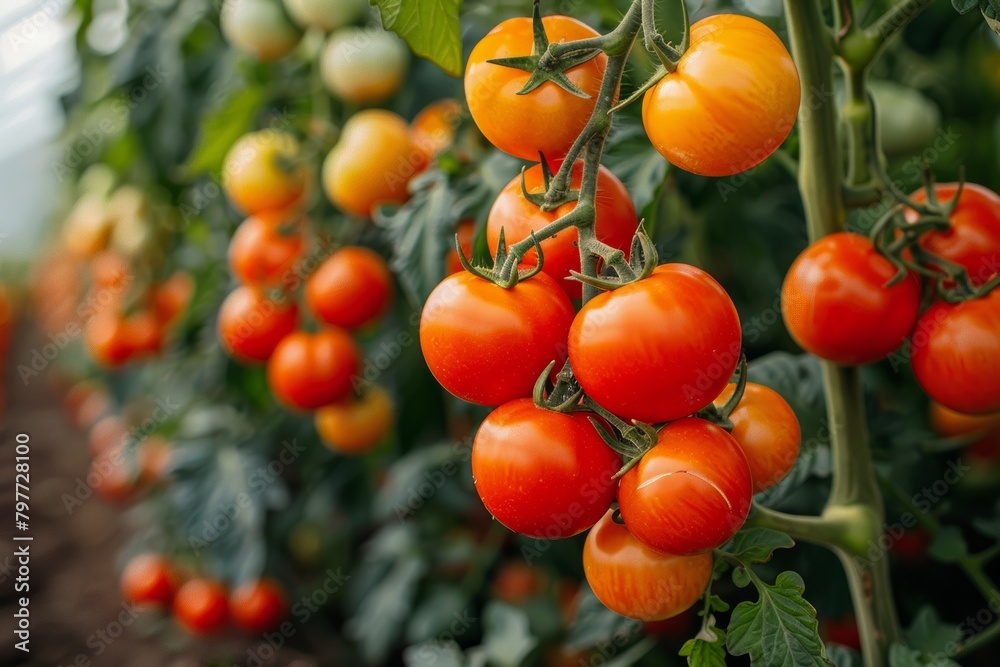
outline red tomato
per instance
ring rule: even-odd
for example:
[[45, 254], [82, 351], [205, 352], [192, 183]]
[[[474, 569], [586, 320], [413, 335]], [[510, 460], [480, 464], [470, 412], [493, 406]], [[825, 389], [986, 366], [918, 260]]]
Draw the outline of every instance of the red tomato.
[[588, 394], [603, 407], [626, 420], [635, 419], [648, 422], [663, 422], [690, 415], [708, 405], [725, 387], [737, 366], [741, 348], [741, 329], [736, 309], [726, 292], [709, 274], [695, 267], [682, 264], [667, 264], [657, 268], [650, 277], [597, 296], [586, 304], [574, 320], [569, 336], [569, 358], [577, 380]]
[[993, 290], [988, 296], [956, 304], [938, 303], [930, 307], [920, 318], [911, 338], [911, 363], [918, 382], [932, 399], [955, 411], [972, 414], [990, 413], [1000, 411], [1000, 290]]
[[179, 625], [190, 633], [198, 635], [211, 635], [221, 630], [228, 620], [227, 589], [221, 582], [203, 578], [195, 578], [187, 582], [177, 591], [173, 606], [173, 614]]
[[748, 462], [735, 439], [722, 429], [707, 421], [691, 418], [670, 423], [660, 430], [657, 443], [621, 480], [618, 497], [621, 514], [631, 533], [646, 546], [665, 554], [689, 555], [710, 550], [724, 544], [739, 530], [748, 516], [753, 494], [753, 483]]
[[316, 271], [307, 281], [305, 290], [306, 300], [314, 314], [325, 323], [351, 330], [362, 328], [380, 319], [391, 306], [393, 295], [393, 279], [386, 262], [378, 253], [363, 247], [346, 247], [337, 251], [322, 263]]
[[[573, 210], [576, 202], [570, 202], [550, 212], [543, 211], [523, 196], [520, 174], [504, 188], [494, 202], [487, 221], [487, 239], [491, 253], [496, 254], [502, 227], [508, 246], [529, 237], [531, 231], [537, 231]], [[601, 165], [598, 174], [596, 209], [596, 233], [599, 240], [628, 254], [638, 224], [635, 210], [625, 186], [607, 169]], [[571, 299], [579, 299], [582, 293], [582, 284], [574, 280], [567, 280], [571, 270], [580, 272], [580, 259], [577, 228], [572, 227], [541, 242], [544, 257], [543, 271], [555, 279]], [[524, 172], [524, 186], [532, 194], [544, 193], [544, 179], [541, 165], [536, 165]], [[571, 183], [572, 189], [579, 189], [582, 181], [583, 163], [579, 160], [574, 166]], [[537, 254], [533, 248], [525, 256], [521, 266], [536, 266]], [[551, 169], [558, 170], [561, 162], [554, 162]]]
[[276, 628], [287, 616], [289, 607], [284, 588], [278, 582], [268, 579], [249, 581], [236, 588], [232, 593], [229, 600], [229, 613], [235, 625], [249, 632], [259, 634]]
[[574, 316], [572, 304], [551, 278], [541, 273], [508, 290], [466, 272], [447, 277], [435, 288], [423, 307], [419, 332], [421, 348], [426, 362], [437, 381], [447, 390], [462, 400], [483, 405], [499, 405], [520, 397], [530, 396], [535, 382], [547, 365], [554, 360], [558, 363], [565, 359], [565, 340]]
[[304, 252], [303, 228], [305, 224], [302, 218], [288, 211], [272, 210], [248, 217], [237, 229], [231, 240], [229, 248], [229, 260], [233, 275], [245, 284], [262, 288], [282, 287], [294, 282], [296, 265]]
[[856, 365], [871, 363], [883, 359], [899, 347], [912, 330], [919, 314], [921, 290], [919, 279], [913, 274], [889, 288], [885, 285], [896, 273], [895, 267], [876, 250], [869, 239], [856, 233], [840, 232], [820, 239], [801, 253], [788, 271], [781, 291], [782, 311], [788, 331], [798, 344], [810, 353], [839, 364]]
[[276, 301], [254, 287], [240, 286], [230, 293], [221, 305], [218, 316], [218, 331], [220, 340], [229, 355], [245, 363], [263, 362], [270, 358], [278, 344], [295, 330], [298, 319], [298, 308], [295, 303], [287, 299], [282, 302]]
[[825, 637], [827, 642], [837, 644], [851, 648], [857, 651], [861, 651], [861, 645], [860, 636], [855, 617], [849, 613], [837, 620], [828, 618], [823, 619], [821, 635]]
[[361, 353], [348, 333], [339, 329], [326, 329], [315, 333], [301, 331], [290, 334], [281, 341], [268, 361], [267, 370], [268, 383], [277, 400], [292, 409], [313, 410], [348, 398], [360, 366]]
[[[754, 493], [758, 493], [773, 486], [783, 479], [795, 464], [800, 449], [801, 435], [799, 424], [794, 411], [778, 393], [763, 385], [747, 382], [741, 401], [729, 416], [733, 426], [731, 434], [740, 446], [748, 461], [753, 479]], [[715, 401], [716, 405], [722, 406], [732, 395], [736, 385], [731, 383]]]
[[612, 477], [622, 465], [620, 456], [607, 446], [583, 413], [564, 414], [536, 407], [531, 399], [523, 398], [506, 403], [492, 412], [482, 423], [474, 441], [471, 462], [475, 486], [485, 506], [497, 520], [512, 531], [532, 537], [554, 539], [576, 535], [593, 526], [614, 500], [617, 483]]
[[152, 308], [158, 319], [166, 326], [172, 325], [187, 307], [195, 288], [194, 280], [188, 272], [178, 271], [154, 288], [152, 296]]
[[134, 557], [127, 563], [121, 574], [120, 585], [123, 596], [126, 601], [141, 605], [161, 606], [168, 609], [177, 587], [177, 577], [169, 560], [163, 556], [156, 554], [142, 554]]
[[711, 552], [690, 556], [665, 555], [650, 549], [633, 536], [625, 526], [617, 524], [612, 520], [612, 512], [608, 512], [588, 534], [583, 551], [583, 565], [586, 578], [594, 593], [603, 604], [620, 615], [643, 621], [657, 621], [673, 617], [690, 608], [701, 596], [710, 579], [713, 567], [713, 558]]
[[529, 565], [522, 560], [511, 560], [503, 562], [493, 577], [491, 587], [491, 593], [493, 597], [513, 605], [519, 606], [531, 599], [540, 596], [545, 592], [550, 580], [548, 573], [539, 567]]
[[698, 21], [691, 26], [689, 47], [678, 63], [676, 71], [666, 76], [644, 95], [643, 123], [652, 145], [669, 161], [682, 169], [705, 176], [728, 176], [754, 167], [773, 153], [789, 134], [796, 120], [800, 97], [800, 83], [795, 64], [781, 40], [765, 25], [750, 17], [721, 13]]
[[[921, 237], [920, 246], [930, 252], [965, 267], [974, 285], [978, 286], [984, 284], [1000, 270], [1000, 196], [985, 187], [971, 183], [966, 183], [957, 206], [950, 217], [951, 229], [942, 232], [932, 231]], [[934, 186], [939, 203], [946, 204], [955, 198], [958, 187], [958, 183], [944, 183]], [[921, 189], [910, 195], [915, 203], [924, 203], [927, 199], [926, 189]], [[918, 218], [917, 212], [907, 209], [906, 219], [912, 222]]]
[[115, 310], [107, 310], [96, 313], [84, 326], [84, 343], [92, 358], [101, 365], [107, 368], [116, 368], [137, 358], [156, 354], [162, 349], [164, 333], [162, 322], [150, 311], [141, 310], [125, 315]]
[[[504, 21], [495, 27], [478, 43], [469, 56], [464, 80], [466, 99], [472, 116], [483, 135], [499, 149], [522, 159], [537, 160], [540, 151], [549, 159], [558, 159], [564, 156], [583, 129], [594, 109], [608, 59], [604, 53], [566, 72], [567, 78], [588, 96], [580, 97], [549, 81], [525, 95], [517, 95], [532, 75], [528, 72], [488, 62], [493, 59], [526, 56], [531, 54], [534, 40], [532, 18], [519, 17]], [[598, 33], [578, 20], [567, 16], [554, 15], [542, 18], [549, 42], [559, 42], [598, 37]]]

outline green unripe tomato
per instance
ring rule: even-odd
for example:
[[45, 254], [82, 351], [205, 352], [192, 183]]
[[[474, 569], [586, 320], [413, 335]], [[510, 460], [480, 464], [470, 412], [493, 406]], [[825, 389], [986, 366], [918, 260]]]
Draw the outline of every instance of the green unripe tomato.
[[382, 101], [394, 95], [404, 81], [408, 68], [410, 55], [406, 44], [393, 33], [377, 28], [346, 28], [332, 34], [323, 48], [319, 61], [322, 80], [330, 93], [342, 100], [360, 104]]
[[302, 34], [286, 15], [279, 0], [226, 0], [221, 11], [220, 22], [222, 32], [229, 43], [237, 49], [263, 62], [277, 60], [289, 54], [297, 46]]
[[875, 102], [879, 132], [883, 151], [889, 156], [900, 156], [922, 151], [933, 141], [940, 123], [940, 112], [935, 103], [916, 90], [887, 81], [871, 81], [870, 88]]
[[285, 7], [294, 20], [304, 28], [315, 28], [326, 32], [330, 32], [359, 21], [370, 12], [368, 0], [284, 0]]

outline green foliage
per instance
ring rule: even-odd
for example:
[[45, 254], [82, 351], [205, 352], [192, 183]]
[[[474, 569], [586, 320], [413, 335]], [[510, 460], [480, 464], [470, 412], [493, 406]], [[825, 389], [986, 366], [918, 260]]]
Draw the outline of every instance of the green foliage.
[[688, 640], [679, 651], [680, 656], [687, 657], [690, 667], [725, 667], [726, 649], [726, 632], [716, 627], [709, 627], [707, 633], [712, 636], [708, 638], [701, 636]]
[[380, 9], [383, 27], [394, 31], [406, 40], [415, 53], [434, 62], [451, 75], [459, 76], [463, 70], [462, 49], [459, 20], [461, 0], [373, 0], [373, 5]]

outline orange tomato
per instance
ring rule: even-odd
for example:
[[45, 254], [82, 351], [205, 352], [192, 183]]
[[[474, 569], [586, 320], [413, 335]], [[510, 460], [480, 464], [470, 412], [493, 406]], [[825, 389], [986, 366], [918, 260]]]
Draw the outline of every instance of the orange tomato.
[[229, 261], [232, 274], [244, 284], [264, 288], [271, 288], [289, 285], [294, 282], [296, 265], [303, 255], [304, 245], [303, 232], [307, 222], [297, 214], [288, 210], [270, 210], [249, 217], [239, 225], [230, 242], [229, 249]]
[[235, 589], [229, 598], [229, 612], [232, 619], [237, 626], [251, 633], [259, 634], [276, 628], [288, 614], [288, 601], [284, 588], [272, 579], [260, 579], [246, 582]]
[[298, 308], [294, 302], [287, 300], [280, 302], [251, 287], [241, 286], [230, 293], [220, 307], [218, 318], [218, 330], [220, 341], [229, 355], [245, 363], [266, 361], [280, 342], [295, 330], [298, 319]]
[[463, 110], [459, 102], [453, 99], [443, 99], [430, 104], [418, 113], [411, 123], [411, 136], [415, 144], [419, 147], [431, 158], [435, 157], [450, 148], [454, 143], [458, 127], [462, 120]]
[[360, 398], [352, 397], [344, 401], [319, 408], [315, 415], [315, 426], [320, 437], [331, 450], [346, 454], [362, 454], [369, 451], [382, 440], [392, 426], [395, 416], [395, 410], [392, 398], [384, 388], [374, 385], [365, 390]]
[[121, 574], [120, 587], [125, 600], [142, 605], [169, 607], [177, 587], [177, 576], [172, 565], [168, 559], [161, 555], [148, 553], [138, 555], [129, 560]]
[[306, 196], [312, 177], [312, 169], [303, 162], [301, 147], [297, 139], [289, 133], [269, 129], [243, 135], [231, 148], [224, 159], [222, 171], [222, 183], [223, 189], [233, 205], [249, 216], [267, 210], [284, 208], [299, 204]]
[[312, 312], [325, 323], [347, 329], [358, 329], [369, 325], [381, 318], [391, 306], [393, 295], [393, 279], [385, 260], [377, 253], [365, 247], [346, 247], [337, 251], [322, 263], [306, 283], [305, 296]]
[[173, 615], [180, 626], [192, 634], [201, 635], [211, 635], [222, 629], [228, 619], [227, 589], [222, 583], [204, 578], [196, 578], [187, 582], [177, 591], [173, 606]]
[[643, 123], [651, 143], [671, 163], [687, 171], [706, 176], [728, 176], [754, 167], [774, 152], [789, 134], [797, 117], [800, 95], [799, 77], [794, 63], [785, 46], [770, 28], [753, 18], [731, 14], [720, 14], [697, 21], [691, 27], [689, 48], [678, 62], [676, 71], [667, 75], [644, 95]]

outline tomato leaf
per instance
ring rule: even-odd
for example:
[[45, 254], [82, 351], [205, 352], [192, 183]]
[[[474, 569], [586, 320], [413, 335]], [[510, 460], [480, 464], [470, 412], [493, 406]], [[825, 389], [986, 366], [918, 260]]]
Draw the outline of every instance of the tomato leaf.
[[739, 532], [722, 548], [745, 563], [763, 563], [769, 560], [775, 550], [783, 548], [792, 548], [796, 543], [787, 535], [778, 531], [766, 528], [749, 528]]
[[262, 89], [251, 86], [233, 89], [230, 96], [217, 108], [204, 116], [200, 128], [198, 141], [184, 165], [184, 171], [193, 176], [209, 173], [219, 173], [226, 154], [237, 139], [249, 130], [265, 99]]
[[862, 660], [860, 654], [852, 649], [839, 644], [830, 644], [826, 646], [828, 659], [837, 667], [862, 667]]
[[960, 529], [953, 526], [946, 526], [937, 534], [928, 549], [928, 553], [937, 560], [947, 563], [953, 563], [968, 555], [968, 547]]
[[889, 667], [960, 667], [958, 663], [949, 659], [941, 654], [925, 654], [918, 650], [902, 644], [894, 644], [890, 647], [889, 654]]
[[500, 667], [518, 667], [538, 643], [538, 639], [531, 634], [527, 615], [523, 610], [503, 602], [491, 601], [485, 608], [483, 613], [484, 635], [482, 647], [491, 664]]
[[[688, 658], [688, 664], [692, 667], [725, 667], [725, 660], [726, 656], [725, 641], [726, 634], [721, 628], [711, 627], [697, 636], [687, 641], [681, 648], [678, 655]], [[702, 634], [711, 634], [712, 638], [703, 637]]]
[[961, 14], [969, 13], [968, 12], [980, 6], [980, 0], [952, 0], [952, 4], [956, 11], [957, 11]]
[[465, 663], [463, 655], [455, 643], [438, 643], [428, 642], [412, 646], [404, 650], [403, 659], [406, 667], [463, 667]]
[[[911, 624], [905, 633], [907, 644], [927, 656], [943, 657], [962, 640], [962, 630], [956, 624], [943, 622], [935, 609], [929, 605], [923, 605], [918, 611]], [[935, 663], [943, 666], [948, 663]]]
[[372, 4], [379, 8], [384, 28], [394, 31], [407, 42], [415, 53], [428, 59], [440, 66], [445, 72], [456, 77], [461, 75], [463, 63], [461, 33], [459, 18], [461, 0], [372, 0]]
[[802, 597], [804, 583], [797, 573], [787, 571], [778, 575], [774, 585], [767, 584], [754, 575], [750, 575], [759, 592], [759, 599], [755, 602], [743, 601], [733, 611], [727, 632], [727, 646], [730, 653], [737, 656], [749, 654], [753, 667], [822, 667], [831, 664], [827, 659], [824, 645], [818, 634], [818, 625], [815, 608]]

